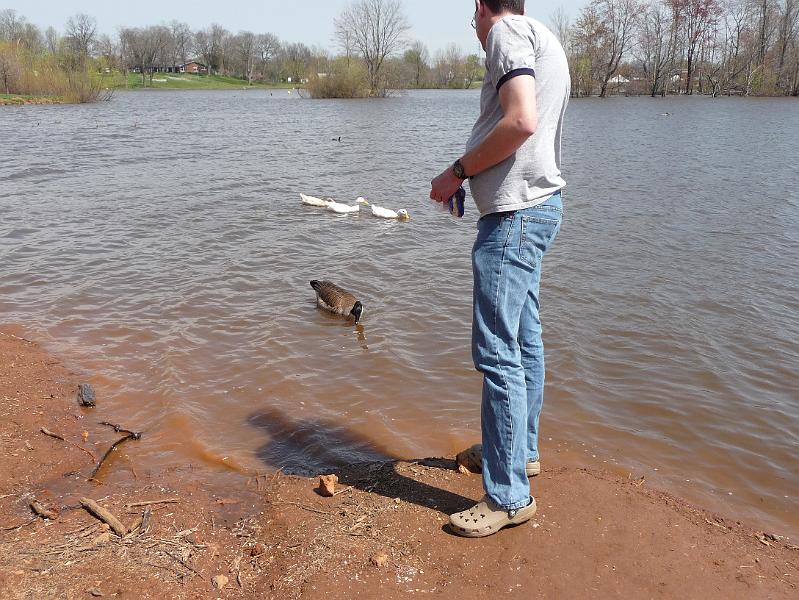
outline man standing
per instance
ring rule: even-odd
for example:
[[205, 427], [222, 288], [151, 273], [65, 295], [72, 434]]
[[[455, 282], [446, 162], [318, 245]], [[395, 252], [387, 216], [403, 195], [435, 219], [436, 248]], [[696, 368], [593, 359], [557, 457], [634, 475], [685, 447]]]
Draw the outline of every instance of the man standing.
[[449, 517], [453, 532], [472, 538], [490, 535], [506, 526], [527, 522], [536, 512], [535, 500], [531, 497], [528, 476], [539, 472], [538, 427], [544, 388], [544, 356], [539, 315], [539, 287], [542, 259], [559, 230], [562, 214], [561, 189], [565, 184], [560, 171], [560, 145], [564, 115], [570, 93], [570, 79], [565, 54], [557, 38], [543, 24], [524, 15], [524, 0], [476, 0], [473, 25], [486, 55], [486, 74], [480, 101], [481, 112], [468, 141], [466, 153], [432, 181], [431, 199], [445, 203], [468, 177], [470, 190], [481, 216], [472, 255], [474, 282], [472, 344], [474, 366], [484, 375], [481, 412], [482, 447], [473, 447], [482, 464], [485, 498], [473, 508]]

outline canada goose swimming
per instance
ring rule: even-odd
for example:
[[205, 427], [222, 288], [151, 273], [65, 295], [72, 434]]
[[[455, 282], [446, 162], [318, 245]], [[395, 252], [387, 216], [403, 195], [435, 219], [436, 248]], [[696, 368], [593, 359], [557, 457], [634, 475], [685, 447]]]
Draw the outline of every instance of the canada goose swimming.
[[331, 198], [325, 198], [323, 199], [307, 195], [300, 193], [301, 200], [304, 205], [320, 207], [325, 207], [329, 205], [334, 200]]
[[317, 297], [317, 306], [324, 309], [339, 315], [348, 316], [352, 316], [357, 324], [363, 316], [363, 305], [350, 293], [338, 286], [328, 281], [323, 281], [311, 280], [310, 285], [315, 290]]
[[406, 209], [401, 209], [398, 211], [393, 210], [374, 205], [370, 205], [371, 209], [371, 214], [376, 217], [387, 219], [408, 220], [410, 219], [410, 215]]
[[361, 204], [367, 206], [369, 205], [368, 201], [363, 198], [359, 197], [356, 202], [356, 204], [351, 206], [346, 204], [335, 202], [329, 202], [325, 207], [329, 210], [341, 214], [355, 213], [360, 211]]

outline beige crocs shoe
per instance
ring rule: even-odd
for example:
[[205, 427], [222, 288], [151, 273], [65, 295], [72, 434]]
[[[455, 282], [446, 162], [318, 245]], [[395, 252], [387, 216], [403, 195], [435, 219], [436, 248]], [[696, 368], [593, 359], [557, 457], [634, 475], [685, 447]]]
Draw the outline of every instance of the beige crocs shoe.
[[[482, 473], [482, 444], [476, 444], [459, 453], [456, 457], [457, 464], [463, 467], [472, 473]], [[533, 477], [539, 475], [541, 471], [540, 461], [531, 461], [526, 464], [526, 473], [528, 477]]]
[[536, 504], [535, 499], [531, 497], [531, 501], [528, 506], [512, 511], [508, 511], [496, 505], [485, 495], [480, 502], [470, 509], [450, 516], [451, 529], [460, 536], [476, 538], [489, 536], [510, 525], [516, 525], [526, 522], [536, 514]]

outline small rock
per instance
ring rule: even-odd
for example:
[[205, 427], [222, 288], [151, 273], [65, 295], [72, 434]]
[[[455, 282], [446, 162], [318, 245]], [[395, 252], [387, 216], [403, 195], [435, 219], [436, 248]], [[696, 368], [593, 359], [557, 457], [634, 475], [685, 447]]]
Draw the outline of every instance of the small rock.
[[78, 392], [77, 397], [79, 402], [81, 406], [88, 407], [92, 407], [92, 408], [96, 406], [96, 402], [94, 390], [90, 384], [80, 384], [78, 388]]
[[212, 578], [212, 582], [215, 588], [221, 590], [228, 584], [229, 580], [225, 575], [218, 575]]
[[320, 476], [319, 489], [321, 495], [327, 497], [331, 497], [335, 495], [335, 486], [338, 481], [338, 477], [334, 474], [326, 475]]
[[250, 548], [250, 555], [254, 557], [262, 555], [266, 553], [266, 548], [263, 543], [258, 542], [254, 546]]
[[85, 442], [87, 441], [89, 436], [89, 432], [87, 431], [83, 431], [82, 434], [83, 441]]
[[96, 597], [102, 597], [105, 595], [97, 588], [92, 588], [87, 590], [87, 591], [91, 596]]
[[374, 555], [370, 558], [370, 562], [376, 567], [381, 568], [385, 567], [388, 564], [389, 558], [387, 554], [383, 552], [381, 552]]

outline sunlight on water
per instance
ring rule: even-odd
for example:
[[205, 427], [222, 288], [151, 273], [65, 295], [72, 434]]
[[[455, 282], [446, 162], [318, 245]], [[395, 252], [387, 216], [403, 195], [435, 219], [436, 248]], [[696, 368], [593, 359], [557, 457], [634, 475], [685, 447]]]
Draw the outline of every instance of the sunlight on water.
[[[249, 92], [118, 94], [112, 102], [93, 105], [5, 108], [0, 115], [5, 155], [0, 167], [0, 311], [3, 321], [24, 323], [56, 352], [90, 373], [110, 417], [147, 432], [149, 442], [129, 449], [135, 463], [155, 467], [194, 461], [215, 472], [249, 473], [272, 467], [307, 473], [355, 460], [452, 454], [479, 437], [480, 378], [470, 364], [471, 278], [469, 255], [477, 218], [472, 204], [461, 222], [433, 208], [427, 199], [429, 180], [460, 153], [479, 104], [474, 92], [417, 92], [381, 101], [307, 101]], [[795, 507], [799, 491], [795, 460], [799, 431], [796, 367], [799, 362], [799, 216], [794, 132], [799, 130], [799, 107], [794, 100], [622, 99], [572, 102], [567, 123], [565, 219], [559, 239], [545, 262], [542, 298], [549, 386], [542, 424], [544, 437], [583, 443], [595, 454], [661, 477], [690, 499], [744, 510], [754, 519], [799, 533]], [[359, 327], [316, 309], [309, 279], [329, 279], [353, 291], [366, 307]], [[403, 223], [301, 206], [299, 192], [351, 203], [360, 195], [391, 209], [407, 208], [413, 219]]]

